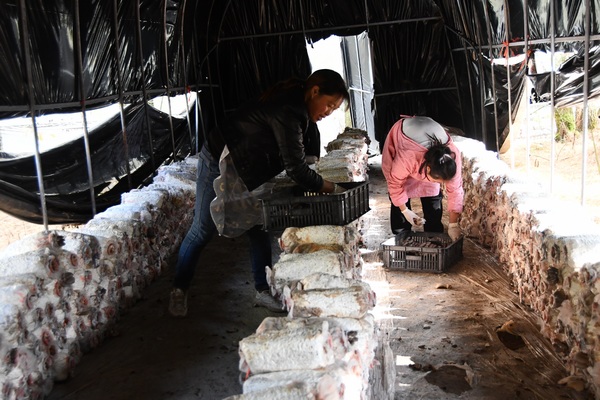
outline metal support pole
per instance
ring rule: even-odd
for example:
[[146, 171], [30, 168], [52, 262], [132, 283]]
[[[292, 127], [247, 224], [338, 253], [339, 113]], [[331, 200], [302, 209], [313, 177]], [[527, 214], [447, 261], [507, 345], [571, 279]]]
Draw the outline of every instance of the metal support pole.
[[[198, 90], [193, 90], [196, 95], [196, 101], [194, 105], [195, 121], [194, 133], [195, 143], [195, 148], [193, 154], [199, 154], [199, 143], [200, 139], [199, 134], [200, 129], [205, 130], [200, 102], [200, 95]], [[199, 65], [197, 54], [198, 45], [196, 39], [198, 35], [197, 31], [196, 18], [193, 18], [193, 29], [194, 33], [192, 36], [192, 46], [191, 51], [194, 68], [194, 73], [196, 81], [196, 86], [199, 82], [200, 75], [198, 71]], [[193, 15], [195, 15], [196, 11], [195, 9]], [[196, 7], [198, 7], [198, 3], [196, 3]]]
[[405, 94], [420, 93], [436, 92], [445, 91], [457, 90], [457, 88], [455, 87], [448, 87], [444, 88], [431, 88], [421, 89], [405, 90], [395, 91], [391, 92], [379, 93], [374, 96], [378, 97], [383, 97], [393, 95]]
[[[459, 107], [463, 128], [466, 127], [459, 84], [456, 72], [456, 66], [454, 60], [453, 53], [450, 45], [450, 41], [446, 33], [446, 41], [448, 48], [450, 56], [450, 60], [454, 71], [454, 79], [456, 87], [456, 92], [458, 99], [459, 103]], [[469, 58], [468, 51], [465, 46], [464, 54], [465, 62], [465, 66], [467, 73], [469, 85], [469, 98], [470, 98], [473, 121], [473, 127], [477, 126], [476, 125], [476, 114], [475, 109], [473, 87], [472, 82], [471, 71], [469, 63]], [[457, 4], [459, 8], [460, 16], [464, 15], [464, 11], [462, 5], [460, 1], [458, 1]], [[461, 41], [462, 44], [466, 41], [463, 38], [457, 35]], [[448, 32], [448, 28], [446, 27], [445, 31]]]
[[[483, 75], [484, 70], [483, 61], [483, 51], [481, 41], [478, 41], [476, 49], [474, 45], [472, 49], [477, 55], [478, 64], [479, 70], [479, 93], [480, 99], [479, 110], [481, 117], [481, 130], [483, 144], [487, 142], [486, 122], [485, 105], [485, 101], [484, 103], [486, 93], [485, 82]], [[477, 31], [477, 37], [481, 37], [484, 35], [481, 31], [481, 26], [478, 22], [476, 25]], [[477, 126], [475, 116], [474, 117], [474, 130]]]
[[169, 126], [171, 135], [172, 153], [172, 161], [175, 157], [176, 149], [174, 134], [174, 129], [172, 119], [171, 98], [171, 94], [169, 78], [169, 66], [168, 53], [167, 26], [166, 22], [167, 16], [167, 6], [168, 0], [163, 0], [163, 19], [164, 49], [165, 82], [165, 84], [167, 95], [168, 112]]
[[[491, 69], [492, 93], [494, 101], [497, 97], [495, 85], [495, 75], [493, 62], [494, 56], [492, 48], [492, 37], [490, 29], [491, 24], [490, 23], [489, 14], [487, 8], [487, 2], [483, 7], [485, 12], [487, 32], [488, 36], [489, 55], [490, 67]], [[494, 115], [495, 131], [496, 149], [499, 153], [500, 148], [499, 143], [498, 123], [497, 110], [497, 106], [495, 101], [493, 103]]]
[[26, 0], [20, 0], [20, 15], [23, 40], [23, 45], [28, 85], [29, 108], [32, 120], [35, 146], [35, 157], [36, 171], [38, 183], [40, 200], [42, 212], [43, 223], [45, 231], [48, 231], [48, 217], [43, 178], [43, 174], [41, 162], [41, 157], [39, 149], [39, 140], [36, 121], [35, 98], [35, 94], [33, 86], [33, 76], [32, 71], [29, 35], [27, 19], [27, 11], [25, 3]]
[[508, 5], [508, 1], [504, 0], [504, 10], [506, 41], [506, 67], [507, 79], [508, 123], [508, 133], [504, 139], [509, 141], [509, 147], [511, 166], [514, 170], [515, 162], [515, 156], [513, 147], [511, 141], [515, 138], [512, 129], [512, 87], [510, 65], [510, 49], [509, 44], [511, 39], [510, 24]]
[[88, 128], [86, 112], [86, 94], [84, 89], [83, 68], [82, 54], [81, 35], [81, 26], [79, 12], [79, 0], [74, 0], [74, 17], [75, 28], [74, 26], [76, 60], [78, 69], [79, 87], [79, 94], [81, 106], [83, 129], [83, 134], [85, 151], [88, 176], [88, 181], [90, 192], [90, 197], [92, 208], [92, 215], [96, 215], [96, 207], [93, 171], [91, 159], [91, 154]]
[[140, 0], [136, 0], [136, 36], [140, 66], [140, 71], [142, 83], [143, 103], [147, 132], [148, 139], [150, 150], [150, 156], [153, 169], [154, 171], [157, 167], [155, 159], [151, 126], [148, 105], [148, 93], [146, 89], [146, 78], [144, 64], [141, 24], [140, 5]]
[[551, 59], [550, 66], [551, 64], [550, 79], [550, 93], [551, 97], [550, 102], [550, 139], [551, 143], [550, 160], [550, 183], [549, 192], [553, 194], [554, 184], [555, 136], [555, 99], [554, 95], [555, 89], [555, 35], [555, 10], [554, 1], [550, 0], [550, 33]]
[[[216, 42], [212, 47], [209, 41], [212, 36], [211, 36], [210, 32], [212, 32], [211, 23], [211, 18], [213, 14], [213, 10], [217, 8], [214, 2], [213, 2], [208, 13], [206, 28], [206, 47], [207, 51], [199, 67], [200, 71], [203, 63], [207, 62], [207, 76], [209, 84], [212, 107], [213, 120], [217, 122], [218, 118], [215, 95], [212, 83], [213, 81], [210, 59], [211, 54], [215, 51], [217, 52], [216, 59], [218, 63], [218, 47], [220, 40], [220, 35], [223, 21], [222, 19], [217, 32]], [[225, 11], [229, 7], [231, 0], [229, 0], [227, 5], [224, 9]], [[221, 103], [222, 109], [226, 109], [222, 100]], [[224, 11], [221, 15], [225, 15]]]
[[183, 69], [184, 85], [187, 88], [184, 92], [185, 101], [186, 105], [186, 117], [190, 142], [190, 150], [193, 139], [191, 127], [188, 93], [187, 87], [188, 87], [186, 55], [185, 51], [184, 42], [184, 25], [186, 5], [186, 1], [183, 0], [180, 8], [179, 15], [181, 19], [180, 28], [180, 38], [181, 60], [182, 58], [181, 64]]
[[[221, 15], [222, 15], [217, 33], [216, 59], [217, 67], [219, 66], [219, 48], [218, 46], [223, 39], [220, 37], [225, 19], [226, 14], [231, 4], [232, 0], [228, 0], [227, 4], [224, 9]], [[220, 98], [221, 102], [221, 107], [224, 111], [226, 109], [224, 96], [221, 94]], [[217, 71], [216, 71], [219, 82], [221, 82], [220, 68], [217, 68]], [[216, 118], [216, 111], [213, 105], [213, 111], [215, 114], [215, 120]], [[210, 78], [210, 70], [211, 72], [210, 65], [210, 61], [209, 64], [209, 80]], [[211, 36], [207, 34], [207, 39]], [[244, 37], [240, 37], [240, 39], [245, 39]], [[208, 49], [208, 42], [207, 47]], [[212, 12], [212, 6], [211, 9]]]
[[[467, 71], [469, 86], [469, 95], [471, 107], [473, 117], [474, 119], [476, 114], [475, 112], [474, 97], [472, 79], [471, 74], [471, 70], [469, 64], [469, 57], [466, 50], [462, 53], [464, 53], [465, 63], [465, 67]], [[464, 116], [463, 112], [462, 101], [460, 94], [460, 89], [456, 75], [455, 73], [455, 80], [457, 96], [459, 101], [459, 107], [461, 111], [461, 117], [464, 127], [465, 125]], [[451, 62], [455, 71], [456, 71], [454, 60], [450, 52], [451, 58]], [[447, 40], [448, 46], [450, 46], [448, 41], [448, 37]], [[475, 119], [474, 124], [475, 126]]]
[[526, 169], [528, 176], [530, 173], [530, 137], [529, 120], [531, 108], [530, 105], [530, 81], [528, 75], [529, 56], [528, 31], [528, 0], [524, 0], [523, 6], [524, 30], [524, 41], [525, 61], [526, 73], [525, 77], [526, 89], [526, 112], [527, 116], [525, 119], [526, 143], [526, 155], [525, 153], [526, 161]]
[[368, 30], [369, 26], [386, 26], [395, 25], [403, 23], [412, 23], [419, 22], [436, 21], [443, 18], [435, 16], [437, 17], [428, 17], [392, 20], [381, 22], [373, 22], [362, 24], [355, 24], [342, 26], [328, 27], [280, 32], [248, 35], [244, 36], [235, 36], [219, 38], [219, 41], [227, 41], [244, 39], [248, 39], [270, 37], [289, 35], [306, 34], [306, 33], [321, 32], [345, 30], [350, 29], [361, 29], [363, 28]]
[[[35, 105], [35, 109], [38, 111], [61, 112], [66, 108], [77, 108], [81, 106], [80, 101], [71, 101], [67, 102], [53, 103], [43, 104], [39, 103]], [[114, 101], [118, 101], [120, 95], [110, 95], [87, 99], [86, 104], [87, 108], [93, 105], [103, 105]], [[0, 112], [19, 113], [29, 113], [30, 110], [29, 105], [11, 105], [9, 106], [0, 106]], [[144, 91], [140, 90], [123, 91], [123, 98], [134, 98], [143, 96]], [[146, 94], [150, 96], [153, 95], [164, 95], [166, 90], [159, 88], [156, 89], [146, 89]], [[194, 90], [202, 88], [209, 88], [211, 85], [205, 84], [190, 87]], [[171, 87], [171, 92], [182, 92], [187, 89], [184, 87], [179, 87], [175, 88]]]
[[117, 79], [120, 116], [123, 136], [124, 150], [124, 154], [126, 165], [128, 185], [129, 189], [132, 189], [130, 165], [129, 149], [127, 137], [125, 116], [124, 109], [123, 82], [120, 67], [120, 47], [119, 43], [118, 16], [118, 5], [117, 0], [113, 0], [113, 13], [114, 47], [114, 60]]
[[357, 50], [355, 54], [357, 59], [356, 61], [359, 69], [359, 75], [361, 76], [360, 85], [360, 89], [361, 93], [360, 97], [361, 101], [361, 110], [362, 108], [364, 115], [365, 113], [365, 126], [361, 127], [357, 126], [357, 128], [364, 129], [365, 131], [367, 130], [366, 117], [366, 105], [364, 101], [364, 90], [362, 76], [362, 68], [359, 51], [358, 50], [358, 40], [356, 34], [354, 37], [354, 42]]
[[581, 205], [585, 207], [586, 193], [585, 183], [587, 171], [587, 151], [588, 145], [587, 141], [589, 117], [588, 112], [589, 80], [589, 58], [590, 42], [589, 38], [591, 27], [591, 11], [590, 13], [591, 4], [591, 0], [586, 0], [585, 3], [584, 21], [586, 39], [584, 43], [584, 66], [583, 89], [583, 108], [582, 112], [583, 116], [582, 153], [582, 165], [581, 188]]

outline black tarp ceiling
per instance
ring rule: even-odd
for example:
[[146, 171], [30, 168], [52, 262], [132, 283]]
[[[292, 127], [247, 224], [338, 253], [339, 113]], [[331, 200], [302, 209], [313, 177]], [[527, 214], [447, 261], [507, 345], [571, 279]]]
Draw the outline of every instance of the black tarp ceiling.
[[[526, 61], [508, 67], [496, 62], [507, 55], [524, 54], [524, 41], [528, 40], [528, 51], [551, 51], [549, 37], [556, 35], [555, 50], [577, 51], [577, 55], [558, 70], [554, 96], [560, 106], [582, 101], [584, 41], [559, 39], [599, 34], [599, 0], [573, 1], [528, 1], [524, 12], [524, 0], [416, 0], [398, 1], [376, 0], [218, 0], [145, 0], [93, 1], [63, 0], [3, 0], [0, 9], [0, 118], [87, 110], [115, 103], [132, 104], [121, 121], [113, 121], [90, 133], [93, 153], [119, 154], [125, 126], [127, 140], [139, 141], [139, 153], [122, 156], [132, 161], [142, 159], [134, 180], [124, 174], [123, 164], [94, 164], [94, 176], [106, 178], [93, 182], [99, 208], [118, 201], [118, 194], [144, 182], [159, 164], [193, 148], [195, 122], [188, 128], [186, 119], [173, 121], [158, 111], [140, 106], [155, 94], [177, 95], [189, 90], [201, 93], [199, 137], [232, 109], [278, 80], [309, 75], [311, 69], [305, 45], [333, 35], [343, 36], [367, 33], [370, 41], [373, 72], [373, 108], [375, 137], [382, 143], [390, 126], [402, 114], [429, 115], [444, 124], [462, 129], [468, 137], [482, 140], [490, 150], [497, 150], [508, 134], [509, 94], [514, 114], [521, 97], [528, 71]], [[64, 164], [84, 166], [80, 140], [41, 156], [44, 186], [48, 188], [48, 214], [50, 222], [85, 220], [91, 215], [91, 200], [85, 180], [60, 167], [68, 156], [77, 159]], [[30, 221], [41, 222], [39, 190], [33, 177], [36, 161], [31, 157], [22, 160], [0, 159], [0, 209]], [[591, 41], [589, 79], [591, 96], [598, 94], [598, 47]], [[550, 88], [543, 75], [534, 75], [539, 96]], [[584, 4], [590, 7], [589, 31], [585, 29]], [[129, 184], [115, 185], [107, 192], [108, 178]], [[550, 23], [550, 4], [554, 7], [554, 24]]]

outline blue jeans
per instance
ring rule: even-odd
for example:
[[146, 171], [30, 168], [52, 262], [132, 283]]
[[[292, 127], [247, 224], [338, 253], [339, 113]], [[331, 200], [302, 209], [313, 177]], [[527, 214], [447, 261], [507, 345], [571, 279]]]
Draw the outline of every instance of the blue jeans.
[[[220, 175], [218, 162], [204, 145], [199, 154], [198, 167], [196, 183], [196, 194], [194, 216], [192, 224], [185, 237], [180, 247], [175, 272], [173, 287], [186, 290], [190, 287], [201, 252], [217, 231], [210, 212], [210, 203], [216, 197], [213, 185], [213, 181]], [[270, 233], [261, 230], [258, 225], [247, 232], [250, 242], [251, 262], [256, 290], [267, 290], [269, 286], [266, 280], [265, 266], [272, 266], [271, 241]]]

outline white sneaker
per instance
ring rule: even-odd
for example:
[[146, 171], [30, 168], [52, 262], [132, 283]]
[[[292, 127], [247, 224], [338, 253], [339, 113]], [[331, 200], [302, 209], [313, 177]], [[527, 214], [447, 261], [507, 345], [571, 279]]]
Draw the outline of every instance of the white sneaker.
[[284, 309], [282, 302], [281, 302], [273, 297], [268, 290], [256, 292], [255, 301], [255, 306], [263, 307], [273, 312], [284, 313], [288, 312]]
[[170, 298], [169, 309], [170, 314], [175, 317], [185, 317], [187, 314], [187, 293], [181, 289], [177, 288], [173, 288], [170, 294]]

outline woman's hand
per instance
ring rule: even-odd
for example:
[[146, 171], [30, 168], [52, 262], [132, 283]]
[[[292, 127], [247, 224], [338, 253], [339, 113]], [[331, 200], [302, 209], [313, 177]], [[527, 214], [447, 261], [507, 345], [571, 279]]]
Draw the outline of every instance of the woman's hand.
[[460, 218], [460, 213], [450, 211], [449, 216], [448, 234], [453, 241], [457, 240], [462, 236], [462, 232], [458, 224], [459, 216]]
[[409, 223], [413, 226], [422, 226], [424, 225], [426, 221], [425, 219], [420, 217], [415, 213], [407, 207], [403, 210], [401, 210], [402, 213]]
[[321, 193], [330, 193], [337, 194], [342, 193], [346, 191], [346, 188], [343, 187], [335, 183], [328, 181], [324, 180], [323, 183], [322, 190], [321, 188]]
[[334, 193], [335, 187], [336, 187], [335, 183], [325, 180], [323, 180], [323, 185], [321, 189], [321, 193]]
[[347, 189], [342, 186], [334, 183], [334, 191], [331, 193], [337, 194], [344, 193], [346, 190]]

